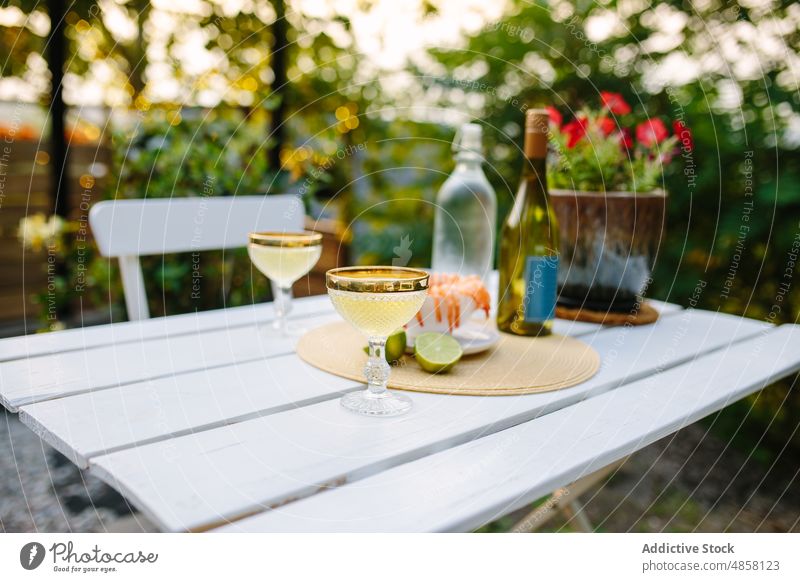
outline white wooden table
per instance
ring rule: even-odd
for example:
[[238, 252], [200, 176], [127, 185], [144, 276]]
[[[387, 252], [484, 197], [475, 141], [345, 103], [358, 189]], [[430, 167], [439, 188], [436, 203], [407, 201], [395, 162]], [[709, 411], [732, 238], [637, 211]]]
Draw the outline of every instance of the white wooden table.
[[[298, 359], [290, 341], [264, 339], [257, 325], [272, 318], [270, 304], [0, 340], [0, 401], [37, 434], [77, 464], [114, 486], [163, 530], [276, 531], [469, 531], [566, 485], [800, 369], [800, 326], [773, 326], [753, 320], [659, 303], [662, 319], [650, 326], [605, 328], [591, 324], [556, 321], [556, 332], [580, 336], [600, 353], [603, 367], [592, 380], [568, 390], [524, 396], [470, 397], [413, 393], [414, 409], [409, 415], [393, 419], [362, 418], [339, 407], [338, 398], [358, 384], [317, 370]], [[293, 317], [310, 327], [337, 318], [326, 296], [296, 300]]]

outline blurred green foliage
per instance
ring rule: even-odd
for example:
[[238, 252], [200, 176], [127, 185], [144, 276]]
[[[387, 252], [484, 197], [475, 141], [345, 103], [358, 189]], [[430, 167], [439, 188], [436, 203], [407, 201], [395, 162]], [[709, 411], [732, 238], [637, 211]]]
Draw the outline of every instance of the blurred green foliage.
[[[694, 151], [674, 159], [663, 174], [652, 179], [670, 194], [667, 231], [658, 255], [651, 297], [777, 322], [795, 322], [800, 314], [800, 287], [791, 253], [800, 231], [800, 141], [797, 132], [800, 103], [794, 67], [800, 47], [797, 4], [787, 0], [764, 3], [662, 1], [509, 1], [504, 17], [476, 31], [460, 45], [430, 50], [403, 71], [384, 72], [358, 51], [349, 19], [328, 6], [315, 16], [289, 10], [288, 85], [273, 92], [270, 49], [273, 3], [246, 3], [238, 12], [220, 3], [198, 2], [198, 11], [183, 15], [159, 52], [183, 89], [177, 100], [204, 104], [209, 86], [226, 86], [219, 103], [244, 109], [239, 113], [219, 110], [194, 117], [173, 102], [163, 114], [147, 110], [152, 89], [143, 73], [148, 53], [140, 51], [152, 10], [139, 0], [123, 5], [138, 27], [134, 35], [117, 46], [91, 2], [78, 2], [68, 17], [71, 52], [70, 71], [82, 75], [93, 61], [103, 60], [120, 72], [129, 104], [146, 113], [113, 141], [119, 177], [112, 197], [196, 196], [212, 174], [217, 196], [288, 189], [304, 194], [314, 215], [335, 215], [346, 224], [345, 240], [353, 243], [353, 262], [428, 264], [434, 197], [452, 166], [449, 144], [453, 131], [442, 124], [477, 120], [485, 125], [487, 173], [499, 196], [499, 221], [508, 210], [520, 175], [522, 126], [525, 107], [552, 104], [568, 116], [598, 102], [600, 90], [621, 93], [632, 106], [634, 117], [684, 121], [693, 134]], [[153, 314], [243, 302], [266, 293], [262, 281], [229, 254], [210, 254], [203, 305], [187, 303], [187, 257], [145, 259]], [[777, 443], [795, 439], [800, 398], [788, 382], [738, 406], [758, 422], [730, 428], [739, 435], [751, 425], [758, 434], [768, 423]], [[43, 51], [44, 35], [28, 25], [8, 28], [0, 39], [0, 57], [13, 65], [2, 74], [24, 75], [31, 55]], [[172, 52], [178, 38], [201, 29], [207, 50], [219, 58], [219, 65], [199, 75], [188, 72]], [[281, 146], [285, 172], [265, 167], [266, 121], [277, 99], [287, 103], [288, 136]], [[437, 1], [426, 2], [420, 19], [437, 17]], [[438, 114], [441, 124], [421, 120]]]
[[426, 267], [430, 265], [435, 194], [454, 164], [449, 150], [453, 131], [443, 126], [402, 121], [385, 122], [369, 120], [364, 130], [365, 148], [363, 164], [357, 165], [346, 202], [354, 246], [352, 261], [365, 264], [390, 264]]
[[33, 302], [39, 305], [39, 319], [42, 325], [41, 331], [51, 331], [63, 329], [66, 325], [64, 320], [72, 312], [83, 313], [85, 309], [107, 306], [116, 311], [113, 287], [121, 289], [121, 285], [108, 285], [110, 281], [119, 281], [119, 274], [116, 265], [102, 258], [93, 242], [88, 241], [78, 222], [63, 220], [56, 216], [49, 217], [49, 222], [59, 225], [44, 232], [40, 225], [38, 235], [22, 225], [47, 220], [43, 213], [23, 218], [17, 235], [21, 245], [36, 253], [48, 254], [44, 267], [48, 275], [48, 284], [36, 290], [32, 298]]
[[[495, 131], [488, 131], [491, 171], [503, 213], [509, 207], [520, 165], [521, 132], [525, 107], [551, 104], [572, 113], [598, 100], [600, 91], [620, 92], [633, 107], [633, 114], [682, 121], [693, 131], [694, 153], [676, 160], [664, 173], [662, 185], [669, 195], [667, 227], [649, 294], [669, 301], [761, 319], [771, 323], [796, 322], [800, 313], [800, 284], [793, 252], [800, 237], [800, 141], [796, 132], [800, 99], [791, 63], [800, 50], [796, 3], [788, 1], [745, 5], [717, 0], [701, 4], [679, 2], [515, 2], [508, 16], [484, 28], [461, 48], [432, 51], [442, 75], [424, 76], [429, 90], [442, 95], [442, 103], [452, 102], [454, 84], [459, 104], [477, 103], [470, 112]], [[729, 437], [768, 444], [766, 455], [771, 458], [788, 442], [800, 449], [797, 422], [800, 400], [793, 378], [733, 406], [716, 422]], [[614, 22], [602, 35], [589, 33], [589, 23]], [[708, 284], [697, 294], [700, 281]]]
[[[103, 196], [108, 199], [252, 195], [284, 190], [289, 178], [284, 172], [268, 172], [264, 152], [264, 115], [249, 115], [239, 110], [230, 108], [209, 111], [197, 109], [156, 109], [132, 115], [111, 136], [112, 158], [115, 175]], [[165, 315], [254, 303], [271, 297], [267, 280], [253, 268], [244, 249], [140, 257], [151, 315]], [[78, 222], [71, 221], [66, 224], [59, 248], [61, 266], [54, 278], [57, 314], [80, 313], [87, 309], [108, 309], [111, 319], [124, 319], [124, 299], [116, 260], [101, 257], [90, 238], [86, 243], [76, 236]], [[40, 294], [42, 320], [53, 328], [47, 293]], [[85, 277], [85, 284], [80, 284], [79, 277]]]
[[267, 144], [265, 118], [263, 114], [246, 116], [244, 112], [228, 108], [213, 110], [175, 108], [171, 110], [153, 109], [140, 116], [132, 117], [112, 134], [113, 164], [117, 178], [114, 195], [120, 198], [179, 197], [210, 195], [229, 196], [239, 193], [265, 193], [275, 188], [278, 175], [268, 170], [264, 150]]
[[[525, 107], [551, 104], [568, 113], [598, 102], [600, 91], [620, 92], [633, 107], [633, 115], [684, 121], [692, 131], [695, 145], [693, 157], [676, 160], [667, 170], [662, 183], [670, 195], [668, 228], [658, 259], [651, 295], [687, 305], [699, 280], [709, 282], [698, 305], [763, 319], [776, 301], [777, 285], [783, 280], [792, 241], [800, 232], [800, 190], [796, 187], [800, 166], [797, 141], [792, 141], [790, 125], [800, 109], [800, 98], [787, 61], [762, 54], [760, 47], [742, 42], [745, 33], [762, 33], [798, 52], [800, 40], [790, 2], [779, 2], [767, 9], [714, 2], [689, 9], [680, 1], [652, 3], [537, 2], [517, 1], [506, 18], [491, 24], [468, 40], [464, 48], [431, 51], [445, 74], [424, 77], [429, 88], [448, 89], [456, 85], [461, 93], [478, 95], [478, 100], [457, 94], [460, 103], [478, 103], [471, 111], [488, 127], [489, 161], [502, 208], [508, 208], [521, 162], [521, 132]], [[784, 298], [776, 322], [795, 321], [800, 313], [800, 285]], [[721, 58], [727, 54], [717, 42], [726, 36], [741, 53], [739, 67], [707, 58], [703, 50], [716, 50]], [[616, 20], [611, 32], [602, 41], [589, 38], [588, 23], [611, 16]], [[748, 228], [744, 251], [736, 265], [734, 253], [742, 224]], [[730, 290], [723, 295], [730, 267], [736, 270]], [[736, 74], [754, 59], [761, 69]], [[745, 201], [755, 203], [748, 219], [743, 219]], [[670, 62], [702, 73], [689, 76]], [[444, 91], [441, 102], [453, 101], [453, 91]], [[747, 196], [747, 182], [752, 173], [753, 197]], [[670, 73], [679, 77], [675, 83], [665, 80]]]
[[[264, 149], [267, 142], [263, 110], [250, 115], [241, 110], [225, 108], [214, 110], [190, 109], [154, 109], [135, 117], [112, 135], [113, 166], [118, 177], [108, 196], [117, 199], [252, 195], [280, 191], [288, 178], [284, 174], [267, 170]], [[150, 309], [153, 315], [170, 314], [248, 304], [270, 297], [267, 280], [252, 268], [245, 249], [141, 257]], [[116, 283], [109, 279], [108, 284], [112, 289]], [[199, 292], [192, 287], [199, 284]]]

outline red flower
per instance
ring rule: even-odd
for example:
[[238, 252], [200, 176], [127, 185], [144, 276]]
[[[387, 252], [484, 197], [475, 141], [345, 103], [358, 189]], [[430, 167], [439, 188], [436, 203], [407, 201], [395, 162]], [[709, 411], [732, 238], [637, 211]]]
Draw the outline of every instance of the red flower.
[[668, 136], [668, 130], [662, 121], [658, 118], [654, 118], [637, 125], [636, 130], [636, 137], [638, 141], [646, 147], [650, 147], [665, 140]]
[[551, 123], [555, 124], [557, 127], [561, 127], [563, 121], [563, 117], [561, 113], [555, 108], [551, 106], [547, 106], [546, 109], [548, 113], [549, 117]]
[[620, 143], [623, 148], [627, 151], [633, 148], [633, 138], [630, 129], [626, 128], [622, 128], [620, 134]]
[[604, 106], [614, 115], [625, 115], [631, 113], [631, 108], [624, 99], [621, 94], [612, 92], [602, 91], [600, 94], [601, 100]]
[[694, 146], [692, 133], [686, 124], [681, 120], [675, 120], [673, 123], [673, 129], [674, 133], [678, 138], [680, 146], [690, 152], [693, 151], [693, 146]]
[[577, 118], [572, 121], [564, 125], [561, 131], [568, 136], [566, 147], [572, 149], [586, 133], [586, 128], [588, 120], [585, 118]]
[[604, 136], [608, 136], [612, 134], [616, 128], [615, 122], [611, 119], [604, 116], [597, 119], [597, 123], [598, 127]]

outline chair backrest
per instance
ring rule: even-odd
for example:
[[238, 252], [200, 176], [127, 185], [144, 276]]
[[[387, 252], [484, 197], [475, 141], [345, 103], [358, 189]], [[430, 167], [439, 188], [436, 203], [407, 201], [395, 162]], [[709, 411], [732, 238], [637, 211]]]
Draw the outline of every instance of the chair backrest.
[[118, 257], [129, 320], [148, 319], [149, 314], [139, 256], [243, 247], [247, 245], [249, 231], [298, 231], [304, 228], [304, 206], [299, 197], [292, 195], [262, 196], [208, 197], [101, 201], [93, 206], [89, 214], [89, 222], [100, 253], [105, 257]]

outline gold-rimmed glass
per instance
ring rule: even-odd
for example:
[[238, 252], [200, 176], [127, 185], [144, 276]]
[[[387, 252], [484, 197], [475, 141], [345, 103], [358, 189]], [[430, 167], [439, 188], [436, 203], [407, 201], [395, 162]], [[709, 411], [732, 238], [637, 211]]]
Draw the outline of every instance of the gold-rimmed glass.
[[274, 298], [275, 314], [273, 329], [282, 336], [296, 335], [303, 330], [289, 328], [287, 317], [291, 310], [292, 284], [310, 272], [321, 256], [322, 248], [322, 234], [312, 231], [303, 231], [299, 232], [254, 232], [249, 234], [248, 253], [252, 262], [260, 272], [270, 279]]
[[377, 266], [373, 267], [348, 267], [329, 270], [326, 274], [326, 282], [328, 293], [337, 312], [347, 321], [367, 336], [369, 347], [369, 359], [364, 369], [367, 382], [367, 389], [346, 394], [341, 401], [342, 406], [356, 413], [374, 416], [395, 416], [409, 411], [413, 403], [408, 396], [387, 391], [387, 385], [390, 374], [390, 367], [385, 358], [384, 351], [388, 336], [411, 320], [420, 309], [427, 295], [429, 275], [425, 271], [402, 267]]

